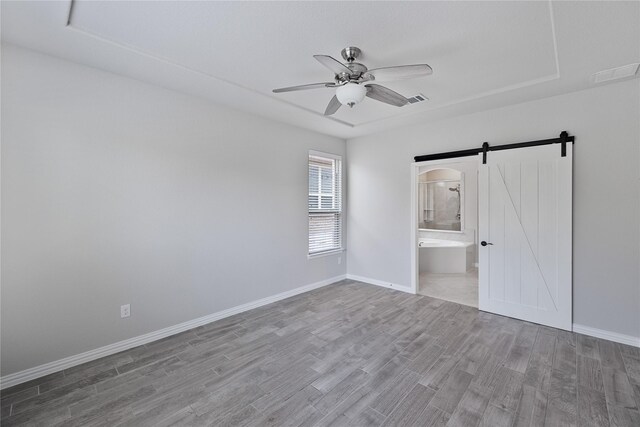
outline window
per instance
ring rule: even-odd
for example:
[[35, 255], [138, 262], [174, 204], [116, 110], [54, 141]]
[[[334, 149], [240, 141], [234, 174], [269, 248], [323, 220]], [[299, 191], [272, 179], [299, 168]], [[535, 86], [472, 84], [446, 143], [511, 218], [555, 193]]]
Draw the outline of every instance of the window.
[[309, 221], [309, 240], [308, 255], [316, 255], [342, 249], [342, 180], [341, 157], [321, 153], [309, 152], [309, 186], [308, 199]]

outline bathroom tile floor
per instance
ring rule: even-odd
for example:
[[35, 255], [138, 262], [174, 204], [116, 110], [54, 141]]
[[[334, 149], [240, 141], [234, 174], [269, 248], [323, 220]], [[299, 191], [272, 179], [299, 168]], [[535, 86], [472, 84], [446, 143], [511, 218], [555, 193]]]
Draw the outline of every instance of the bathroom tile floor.
[[419, 276], [419, 287], [418, 294], [440, 299], [474, 307], [478, 307], [478, 270], [475, 268], [464, 273], [437, 274], [435, 273], [421, 273]]

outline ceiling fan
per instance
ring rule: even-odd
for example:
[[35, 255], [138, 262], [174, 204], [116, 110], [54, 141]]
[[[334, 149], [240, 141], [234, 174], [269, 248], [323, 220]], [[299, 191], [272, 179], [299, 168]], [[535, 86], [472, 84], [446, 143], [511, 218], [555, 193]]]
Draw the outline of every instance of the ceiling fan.
[[397, 66], [369, 69], [362, 64], [355, 61], [362, 52], [358, 47], [347, 47], [341, 51], [342, 58], [347, 61], [346, 65], [327, 55], [314, 55], [315, 59], [335, 74], [333, 82], [317, 83], [274, 89], [273, 93], [277, 93], [322, 88], [336, 88], [335, 94], [329, 103], [324, 113], [325, 116], [333, 115], [342, 105], [352, 107], [363, 100], [365, 96], [390, 105], [400, 107], [408, 104], [409, 100], [395, 91], [371, 82], [377, 81], [381, 82], [416, 78], [431, 75], [433, 71], [429, 65], [423, 64]]

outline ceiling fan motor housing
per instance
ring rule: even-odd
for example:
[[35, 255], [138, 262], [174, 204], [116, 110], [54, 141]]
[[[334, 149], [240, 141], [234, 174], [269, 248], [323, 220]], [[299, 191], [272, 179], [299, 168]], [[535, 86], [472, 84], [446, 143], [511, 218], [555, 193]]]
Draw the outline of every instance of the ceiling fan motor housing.
[[361, 49], [351, 46], [343, 49], [341, 52], [342, 57], [348, 62], [353, 62], [361, 53]]
[[337, 79], [342, 82], [349, 81], [357, 80], [368, 70], [366, 66], [358, 62], [354, 62], [361, 53], [360, 49], [356, 47], [347, 47], [342, 50], [341, 53], [342, 58], [348, 62], [344, 65], [352, 72], [349, 74], [345, 74], [347, 73], [337, 75]]

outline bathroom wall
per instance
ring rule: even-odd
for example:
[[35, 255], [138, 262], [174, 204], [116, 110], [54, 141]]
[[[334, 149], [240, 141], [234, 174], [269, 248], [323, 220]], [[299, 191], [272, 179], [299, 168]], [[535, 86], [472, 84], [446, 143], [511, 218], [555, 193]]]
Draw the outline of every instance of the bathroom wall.
[[[418, 178], [419, 182], [435, 181], [440, 180], [458, 180], [460, 177], [460, 171], [458, 170], [433, 165], [433, 167], [437, 167], [437, 169], [432, 169], [429, 167], [421, 168], [420, 174]], [[422, 172], [427, 169], [427, 172]]]
[[[435, 231], [419, 230], [419, 237], [432, 238], [446, 240], [473, 242], [477, 244], [476, 237], [476, 233], [478, 221], [477, 195], [478, 187], [478, 182], [477, 178], [478, 174], [477, 161], [472, 160], [470, 161], [464, 161], [440, 164], [426, 165], [419, 168], [418, 173], [420, 174], [435, 167], [440, 168], [449, 168], [457, 170], [463, 173], [464, 187], [464, 200], [463, 204], [464, 220], [464, 230], [461, 232], [443, 231]], [[474, 246], [474, 254], [473, 258], [477, 263], [477, 251]], [[419, 175], [419, 178], [425, 175]]]

